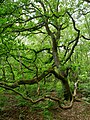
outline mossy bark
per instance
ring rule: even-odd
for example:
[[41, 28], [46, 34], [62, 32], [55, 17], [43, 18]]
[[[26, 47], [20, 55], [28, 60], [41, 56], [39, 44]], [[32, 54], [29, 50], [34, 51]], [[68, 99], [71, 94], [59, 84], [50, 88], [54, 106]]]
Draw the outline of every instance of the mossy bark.
[[72, 95], [68, 81], [68, 80], [65, 79], [65, 81], [62, 81], [62, 85], [63, 89], [64, 97], [65, 100], [72, 100]]

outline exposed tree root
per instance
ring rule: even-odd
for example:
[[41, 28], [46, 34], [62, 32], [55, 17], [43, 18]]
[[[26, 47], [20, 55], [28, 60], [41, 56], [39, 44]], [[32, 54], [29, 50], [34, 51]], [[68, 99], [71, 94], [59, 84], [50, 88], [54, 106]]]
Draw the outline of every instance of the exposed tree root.
[[77, 86], [79, 81], [78, 79], [77, 82], [75, 84], [74, 92], [72, 96], [72, 100], [71, 100], [69, 105], [67, 106], [62, 106], [61, 103], [62, 101], [58, 98], [47, 95], [46, 95], [43, 97], [36, 100], [32, 100], [31, 98], [25, 96], [12, 88], [8, 86], [5, 86], [5, 84], [1, 85], [0, 86], [0, 87], [4, 88], [8, 90], [10, 90], [21, 96], [22, 98], [32, 103], [33, 104], [35, 104], [41, 101], [43, 101], [47, 99], [54, 100], [52, 101], [58, 102], [60, 108], [63, 109], [69, 109], [73, 107], [74, 101], [77, 101], [77, 99], [75, 99], [76, 94], [77, 90]]

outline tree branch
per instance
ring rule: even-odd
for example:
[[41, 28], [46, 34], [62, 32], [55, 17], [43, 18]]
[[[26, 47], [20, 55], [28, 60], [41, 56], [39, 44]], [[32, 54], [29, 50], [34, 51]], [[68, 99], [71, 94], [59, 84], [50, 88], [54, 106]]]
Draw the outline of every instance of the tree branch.
[[90, 38], [86, 38], [86, 37], [82, 35], [82, 37], [86, 40], [90, 40]]
[[56, 102], [58, 102], [59, 107], [62, 109], [68, 109], [72, 108], [74, 103], [77, 89], [77, 85], [79, 81], [78, 79], [76, 83], [75, 82], [75, 87], [73, 96], [72, 101], [71, 101], [69, 106], [63, 106], [62, 107], [60, 98], [53, 97], [49, 95], [45, 95], [45, 96], [36, 100], [30, 99], [32, 98], [27, 97], [15, 90], [9, 86], [7, 86], [4, 84], [0, 84], [0, 87], [4, 88], [8, 90], [10, 90], [19, 95], [24, 99], [32, 103], [33, 104], [35, 104], [41, 101], [45, 101], [46, 99], [50, 99]]
[[43, 72], [42, 74], [37, 77], [39, 78], [36, 77], [32, 79], [28, 80], [21, 80], [17, 81], [14, 83], [10, 85], [7, 84], [3, 82], [0, 82], [0, 85], [3, 85], [7, 87], [16, 88], [20, 86], [21, 85], [30, 84], [28, 85], [36, 84], [40, 81], [50, 73], [51, 73], [51, 71], [53, 70], [49, 69], [48, 70]]
[[68, 44], [70, 44], [75, 41], [75, 42], [69, 54], [64, 63], [65, 64], [71, 57], [73, 53], [75, 48], [77, 45], [79, 38], [80, 34], [80, 30], [76, 28], [76, 25], [74, 20], [70, 13], [67, 11], [67, 13], [72, 20], [74, 29], [77, 31], [77, 38], [76, 36], [75, 40], [72, 41]]
[[83, 0], [85, 1], [89, 3], [90, 3], [90, 0]]
[[26, 31], [30, 32], [35, 31], [43, 27], [44, 26], [44, 22], [41, 23], [31, 28], [25, 28], [17, 29], [13, 28], [12, 32], [22, 32]]

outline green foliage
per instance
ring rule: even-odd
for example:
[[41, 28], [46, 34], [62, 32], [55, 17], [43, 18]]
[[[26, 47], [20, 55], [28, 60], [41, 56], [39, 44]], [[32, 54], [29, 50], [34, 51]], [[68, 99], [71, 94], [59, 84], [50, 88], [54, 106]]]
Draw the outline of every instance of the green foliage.
[[[90, 43], [89, 38], [90, 40], [90, 29], [89, 25], [90, 21], [90, 17], [89, 4], [85, 2], [72, 0], [67, 1], [63, 0], [36, 0], [15, 0], [17, 1], [9, 0], [5, 0], [0, 6], [0, 82], [4, 82], [6, 84], [10, 85], [18, 81], [22, 80], [34, 80], [34, 78], [37, 78], [37, 84], [31, 85], [26, 85], [26, 89], [22, 84], [19, 88], [16, 88], [16, 90], [24, 95], [26, 95], [27, 90], [30, 98], [36, 99], [43, 96], [48, 94], [50, 95], [52, 91], [55, 91], [57, 96], [63, 98], [62, 87], [60, 81], [50, 74], [42, 79], [39, 84], [40, 86], [40, 96], [37, 95], [38, 81], [38, 77], [44, 72], [54, 66], [56, 61], [54, 56], [55, 52], [59, 59], [60, 63], [59, 67], [53, 69], [58, 73], [63, 71], [65, 72], [68, 68], [70, 69], [67, 78], [70, 83], [71, 89], [73, 92], [73, 84], [78, 78], [84, 84], [81, 84], [80, 89], [83, 89], [88, 95], [90, 90], [88, 85], [85, 83], [89, 84], [89, 80], [90, 74], [89, 70], [90, 70]], [[48, 118], [46, 119], [50, 119], [49, 112], [46, 108], [53, 106], [53, 102], [49, 101], [42, 107], [46, 107], [43, 114]], [[20, 106], [29, 104], [21, 98], [22, 97], [17, 96]], [[78, 44], [75, 44], [77, 39], [78, 38]], [[80, 29], [80, 35], [78, 36], [78, 32]], [[3, 102], [1, 102], [1, 106], [4, 106]], [[4, 100], [6, 98], [0, 97]], [[1, 88], [1, 94], [3, 91]], [[69, 11], [70, 15], [67, 13]], [[68, 56], [70, 58], [67, 60]], [[56, 44], [54, 43], [56, 40]], [[40, 104], [37, 106], [41, 106]], [[60, 70], [57, 69], [60, 68]]]
[[19, 96], [16, 97], [16, 98], [18, 102], [17, 105], [18, 106], [24, 107], [25, 106], [30, 106], [29, 102], [23, 99]]
[[0, 96], [0, 107], [4, 107], [5, 104], [4, 104], [7, 100], [4, 96]]
[[43, 115], [45, 119], [51, 120], [52, 118], [53, 117], [51, 112], [47, 109], [46, 108], [43, 112]]
[[79, 83], [79, 89], [82, 95], [82, 99], [87, 102], [90, 103], [90, 83], [89, 81], [88, 83], [86, 79], [84, 83], [83, 81], [80, 85]]
[[7, 104], [8, 102], [7, 103], [8, 99], [4, 94], [3, 96], [0, 92], [0, 111], [2, 111]]

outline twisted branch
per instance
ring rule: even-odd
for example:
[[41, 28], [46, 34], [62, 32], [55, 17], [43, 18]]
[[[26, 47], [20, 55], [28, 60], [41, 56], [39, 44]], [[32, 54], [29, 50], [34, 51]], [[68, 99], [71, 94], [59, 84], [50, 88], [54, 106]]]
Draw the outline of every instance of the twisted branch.
[[30, 98], [25, 96], [17, 91], [10, 87], [5, 84], [0, 84], [0, 87], [4, 88], [8, 90], [10, 90], [19, 95], [24, 99], [32, 103], [33, 104], [35, 104], [41, 101], [45, 101], [47, 99], [53, 100], [53, 101], [57, 102], [60, 108], [63, 109], [68, 109], [72, 108], [74, 103], [77, 90], [77, 86], [79, 81], [78, 79], [76, 83], [75, 82], [75, 87], [74, 92], [72, 96], [72, 99], [69, 106], [62, 106], [61, 104], [61, 100], [59, 98], [53, 97], [49, 95], [46, 95], [41, 98], [40, 98], [36, 100], [34, 100]]

